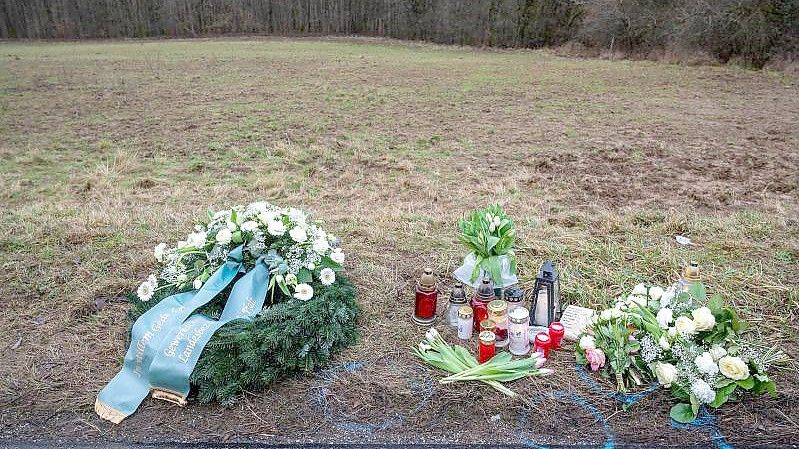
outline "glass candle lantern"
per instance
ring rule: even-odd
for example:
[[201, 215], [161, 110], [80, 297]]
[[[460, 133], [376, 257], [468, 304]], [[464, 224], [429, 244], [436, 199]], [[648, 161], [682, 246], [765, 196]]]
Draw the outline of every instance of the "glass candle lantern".
[[693, 284], [701, 281], [700, 270], [697, 262], [691, 261], [688, 266], [685, 267], [682, 278], [678, 282], [678, 292], [688, 292]]
[[481, 332], [486, 331], [490, 331], [495, 333], [496, 325], [496, 324], [493, 320], [489, 319], [485, 319], [480, 322], [480, 326], [479, 331]]
[[548, 334], [551, 339], [552, 343], [552, 349], [556, 349], [560, 348], [562, 340], [564, 336], [565, 332], [565, 328], [563, 324], [559, 322], [554, 322], [549, 325]]
[[524, 307], [524, 291], [520, 288], [516, 286], [505, 288], [504, 293], [504, 299], [508, 304], [508, 313], [512, 312], [512, 311], [518, 307]]
[[471, 307], [467, 305], [464, 305], [459, 308], [458, 313], [458, 320], [457, 333], [459, 338], [463, 340], [467, 340], [471, 339], [473, 332], [473, 312]]
[[471, 306], [473, 310], [473, 325], [474, 331], [478, 331], [480, 322], [488, 318], [488, 303], [496, 299], [494, 293], [493, 285], [489, 278], [483, 278], [474, 295], [471, 301]]
[[466, 304], [466, 294], [462, 283], [457, 282], [450, 293], [448, 313], [448, 321], [451, 326], [456, 327], [459, 325], [458, 315], [460, 308]]
[[478, 360], [480, 364], [484, 363], [492, 358], [495, 354], [495, 341], [496, 337], [494, 333], [490, 331], [484, 331], [479, 334], [478, 356]]
[[551, 347], [551, 340], [547, 333], [543, 332], [539, 332], [536, 336], [534, 345], [536, 351], [542, 354], [545, 358], [549, 358], [549, 351]]
[[529, 321], [529, 311], [523, 307], [518, 307], [508, 312], [509, 324], [508, 330], [509, 350], [513, 355], [524, 355], [528, 353], [530, 349], [528, 333]]
[[413, 320], [420, 325], [431, 325], [435, 320], [438, 293], [437, 290], [436, 281], [431, 268], [426, 268], [423, 274], [417, 282], [415, 292], [415, 306]]
[[530, 318], [530, 324], [534, 325], [547, 327], [559, 318], [560, 302], [560, 294], [559, 277], [552, 262], [550, 261], [545, 261], [540, 270], [537, 277], [531, 301]]
[[504, 347], [508, 345], [508, 319], [507, 312], [508, 304], [503, 300], [494, 300], [489, 303], [488, 306], [489, 319], [494, 321], [496, 338], [495, 345], [497, 347]]

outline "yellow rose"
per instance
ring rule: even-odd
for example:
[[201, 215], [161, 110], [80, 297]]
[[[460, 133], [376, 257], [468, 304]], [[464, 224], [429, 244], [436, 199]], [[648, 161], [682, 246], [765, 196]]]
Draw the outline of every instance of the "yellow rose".
[[743, 380], [749, 377], [750, 374], [749, 369], [745, 362], [739, 357], [724, 356], [719, 361], [719, 369], [724, 376], [733, 380]]
[[691, 312], [696, 331], [707, 331], [712, 329], [715, 325], [715, 318], [711, 311], [708, 307], [701, 307]]

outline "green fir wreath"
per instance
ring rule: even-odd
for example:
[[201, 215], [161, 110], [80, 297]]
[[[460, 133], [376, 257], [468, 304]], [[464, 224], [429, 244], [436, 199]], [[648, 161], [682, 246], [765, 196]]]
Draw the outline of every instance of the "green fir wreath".
[[[260, 254], [278, 254], [284, 262], [271, 266], [270, 287], [264, 307], [254, 320], [234, 320], [217, 331], [204, 349], [190, 379], [199, 400], [204, 403], [216, 401], [225, 406], [232, 406], [241, 391], [261, 389], [273, 382], [294, 375], [312, 372], [328, 364], [332, 356], [358, 340], [357, 321], [359, 314], [355, 288], [343, 273], [344, 252], [338, 247], [338, 239], [328, 234], [299, 209], [282, 209], [263, 201], [214, 213], [210, 211], [206, 220], [195, 227], [195, 231], [171, 249], [160, 243], [153, 252], [160, 266], [130, 297], [132, 306], [129, 312], [131, 323], [161, 300], [173, 294], [199, 288], [224, 261], [227, 251], [244, 244], [244, 264], [249, 269]], [[232, 286], [228, 287], [213, 300], [198, 311], [213, 319], [219, 317]]]

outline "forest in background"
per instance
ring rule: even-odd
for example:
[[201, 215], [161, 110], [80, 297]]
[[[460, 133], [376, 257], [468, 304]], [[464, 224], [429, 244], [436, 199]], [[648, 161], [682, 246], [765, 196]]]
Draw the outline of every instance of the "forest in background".
[[499, 47], [534, 48], [574, 43], [589, 49], [605, 49], [643, 55], [658, 51], [693, 52], [724, 62], [732, 60], [755, 67], [761, 67], [771, 60], [792, 61], [799, 59], [799, 0], [308, 0], [0, 0], [0, 38], [66, 39], [148, 37], [188, 37], [227, 34], [311, 35], [365, 35], [451, 44]]

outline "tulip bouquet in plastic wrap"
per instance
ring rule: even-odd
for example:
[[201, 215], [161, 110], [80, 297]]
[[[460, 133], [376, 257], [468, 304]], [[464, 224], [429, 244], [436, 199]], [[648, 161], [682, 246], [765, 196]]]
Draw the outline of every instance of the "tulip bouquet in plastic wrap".
[[619, 391], [642, 384], [646, 378], [656, 378], [679, 402], [671, 408], [671, 417], [678, 422], [686, 423], [694, 421], [702, 405], [716, 408], [747, 393], [758, 394], [767, 392], [776, 397], [776, 386], [767, 373], [770, 366], [783, 363], [788, 359], [781, 350], [760, 347], [744, 334], [746, 323], [740, 320], [735, 310], [725, 305], [721, 296], [716, 295], [708, 299], [704, 285], [696, 283], [684, 291], [679, 291], [678, 284], [666, 289], [638, 284], [627, 298], [619, 298], [614, 307], [600, 312], [580, 337], [576, 350], [577, 362], [614, 380]]
[[418, 346], [413, 348], [416, 355], [425, 362], [453, 374], [440, 380], [442, 384], [467, 381], [479, 381], [486, 384], [510, 397], [518, 397], [514, 391], [502, 384], [525, 377], [540, 376], [551, 374], [553, 370], [542, 367], [546, 360], [540, 353], [535, 352], [530, 356], [513, 360], [511, 354], [504, 352], [499, 353], [481, 365], [464, 347], [457, 345], [452, 346], [445, 341], [433, 327], [426, 334], [426, 341], [420, 342]]

